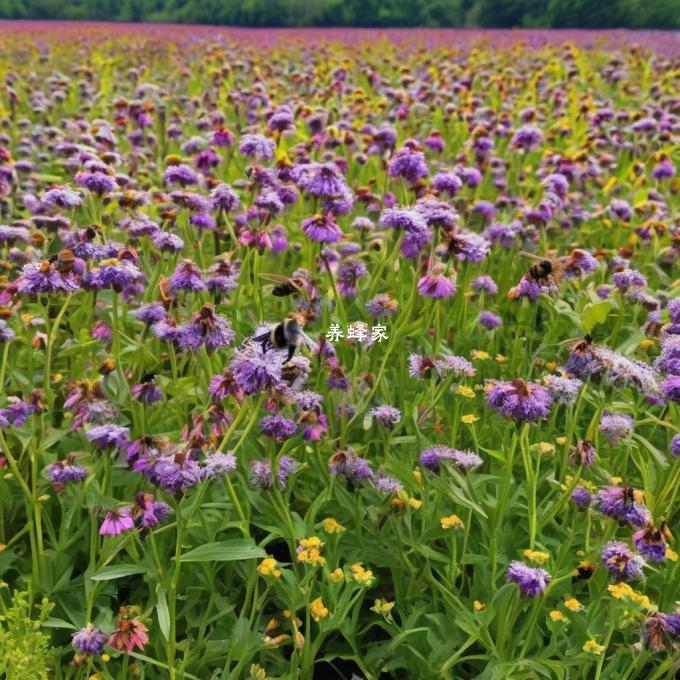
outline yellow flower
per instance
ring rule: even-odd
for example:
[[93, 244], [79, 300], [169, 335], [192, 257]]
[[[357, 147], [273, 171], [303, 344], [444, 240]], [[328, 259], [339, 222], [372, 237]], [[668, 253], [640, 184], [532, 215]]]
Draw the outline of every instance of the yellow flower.
[[318, 537], [312, 535], [312, 537], [300, 539], [297, 556], [297, 560], [304, 563], [314, 565], [320, 565], [322, 566], [326, 564], [326, 559], [322, 556], [320, 551], [324, 544]]
[[504, 364], [509, 360], [505, 356], [501, 354], [497, 354], [495, 358], [495, 361], [499, 364]]
[[475, 360], [486, 360], [490, 358], [490, 356], [486, 351], [480, 350], [473, 350], [471, 354], [472, 354], [472, 358]]
[[598, 644], [594, 639], [590, 639], [582, 647], [583, 651], [597, 655], [601, 655], [605, 650], [605, 646]]
[[561, 437], [557, 437], [556, 440], [555, 440], [558, 445], [565, 445], [567, 440], [565, 436], [559, 436]]
[[313, 619], [318, 623], [322, 618], [326, 618], [328, 616], [329, 612], [323, 601], [321, 597], [318, 597], [310, 603], [310, 613]]
[[265, 576], [272, 576], [278, 579], [281, 575], [281, 571], [277, 567], [277, 561], [273, 558], [264, 558], [257, 567], [257, 571], [260, 575]]
[[304, 646], [305, 642], [305, 638], [304, 637], [300, 631], [296, 631], [295, 634], [295, 645], [298, 650], [301, 650]]
[[547, 362], [546, 365], [546, 367], [549, 371], [554, 372], [557, 367], [557, 364], [554, 362]]
[[464, 385], [460, 385], [455, 389], [455, 393], [466, 398], [475, 398], [475, 392], [471, 387]]
[[352, 575], [356, 582], [362, 585], [370, 585], [373, 581], [373, 573], [371, 570], [365, 569], [361, 563], [356, 563], [351, 566]]
[[329, 534], [345, 532], [346, 528], [331, 517], [323, 520], [322, 525], [325, 532]]
[[610, 478], [610, 483], [613, 485], [617, 486], [622, 483], [622, 478], [620, 477], [614, 476]]
[[417, 510], [422, 506], [422, 501], [418, 499], [411, 497], [410, 497], [408, 501], [409, 505], [412, 509]]
[[571, 611], [580, 611], [582, 604], [575, 598], [570, 598], [564, 601], [565, 607]]
[[457, 529], [463, 529], [464, 525], [461, 519], [456, 515], [454, 514], [449, 516], [441, 518], [441, 525], [443, 529], [448, 529], [452, 528]]
[[382, 598], [380, 599], [375, 599], [374, 604], [370, 611], [386, 616], [390, 613], [396, 602], [389, 602]]
[[542, 564], [550, 558], [550, 554], [545, 552], [539, 551], [535, 551], [530, 549], [526, 549], [523, 553], [525, 557], [534, 562], [538, 564]]
[[249, 671], [249, 680], [267, 680], [266, 670], [257, 664], [251, 664]]
[[654, 346], [654, 341], [650, 339], [645, 339], [640, 342], [640, 348], [644, 350], [648, 349]]
[[563, 613], [558, 610], [552, 610], [549, 615], [552, 621], [554, 622], [565, 621], [565, 617]]
[[108, 663], [110, 660], [110, 655], [106, 653], [102, 654], [101, 657], [100, 657], [104, 663]]
[[667, 559], [674, 562], [678, 560], [678, 553], [673, 550], [669, 547], [667, 545], [665, 556]]
[[463, 424], [471, 425], [478, 421], [480, 418], [474, 414], [466, 414], [461, 417], [461, 422], [465, 423]]
[[329, 577], [332, 581], [336, 583], [342, 581], [344, 578], [344, 573], [342, 569], [340, 568], [336, 568], [335, 570], [329, 573]]
[[548, 442], [541, 442], [537, 444], [538, 451], [542, 454], [551, 454], [555, 452], [555, 446]]
[[486, 605], [478, 600], [473, 601], [473, 608], [477, 611], [482, 611], [485, 607]]
[[630, 596], [630, 594], [634, 592], [632, 588], [626, 583], [622, 582], [608, 586], [608, 590], [612, 596], [616, 599], [621, 599], [626, 596]]

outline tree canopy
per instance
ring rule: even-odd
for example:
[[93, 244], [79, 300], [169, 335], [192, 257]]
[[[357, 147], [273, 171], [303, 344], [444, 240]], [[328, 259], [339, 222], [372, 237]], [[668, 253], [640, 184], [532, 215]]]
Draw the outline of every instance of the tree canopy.
[[590, 0], [214, 0], [0, 0], [0, 18], [17, 19], [60, 19], [168, 22], [270, 27], [339, 26], [382, 27], [439, 27], [614, 28], [612, 27], [680, 29], [680, 0], [604, 0], [598, 3]]

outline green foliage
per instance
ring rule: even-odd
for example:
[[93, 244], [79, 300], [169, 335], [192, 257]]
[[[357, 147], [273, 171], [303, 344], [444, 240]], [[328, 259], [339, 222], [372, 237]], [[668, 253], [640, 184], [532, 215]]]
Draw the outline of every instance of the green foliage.
[[378, 27], [420, 26], [425, 27], [566, 27], [608, 28], [617, 27], [640, 28], [680, 28], [680, 0], [608, 0], [599, 4], [586, 0], [409, 0], [264, 0], [0, 0], [0, 18], [23, 19], [74, 19], [132, 21], [159, 21], [185, 23], [200, 23], [266, 27], [287, 26], [355, 26]]
[[29, 595], [25, 592], [14, 591], [8, 607], [0, 596], [0, 677], [10, 680], [46, 680], [48, 676], [48, 669], [50, 657], [50, 636], [40, 631], [53, 606], [45, 597], [37, 607], [38, 614], [36, 619], [31, 618], [31, 605]]

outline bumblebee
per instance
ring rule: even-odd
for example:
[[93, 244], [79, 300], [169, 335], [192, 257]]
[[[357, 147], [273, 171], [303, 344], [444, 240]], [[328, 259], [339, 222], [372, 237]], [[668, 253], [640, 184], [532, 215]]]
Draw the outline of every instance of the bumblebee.
[[292, 359], [296, 351], [304, 344], [311, 348], [316, 347], [315, 343], [302, 330], [306, 321], [304, 315], [297, 313], [292, 313], [280, 323], [274, 325], [266, 332], [251, 338], [252, 342], [260, 343], [264, 354], [270, 349], [287, 349], [288, 353], [286, 358], [283, 363], [285, 365]]
[[528, 273], [530, 277], [537, 281], [543, 280], [547, 278], [553, 274], [553, 265], [551, 261], [547, 260], [543, 260], [537, 264], [530, 267]]
[[595, 570], [595, 565], [588, 561], [581, 561], [577, 566], [572, 573], [572, 582], [577, 582], [583, 580], [587, 580], [591, 578]]

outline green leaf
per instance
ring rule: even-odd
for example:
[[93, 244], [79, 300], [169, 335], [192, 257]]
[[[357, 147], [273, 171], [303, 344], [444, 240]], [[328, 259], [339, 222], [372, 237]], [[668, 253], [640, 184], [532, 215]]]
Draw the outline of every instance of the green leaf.
[[156, 607], [160, 630], [166, 641], [169, 640], [170, 622], [170, 615], [166, 595], [161, 583], [158, 583], [156, 587], [156, 592], [157, 602]]
[[97, 571], [91, 578], [92, 580], [99, 581], [104, 581], [116, 579], [149, 572], [148, 568], [144, 566], [127, 564], [121, 564], [104, 567]]
[[596, 325], [605, 323], [606, 320], [612, 308], [611, 302], [605, 300], [595, 303], [588, 303], [584, 308], [581, 315], [581, 325], [585, 333], [590, 334]]
[[253, 542], [243, 539], [234, 539], [228, 541], [208, 543], [198, 547], [181, 556], [181, 562], [210, 562], [214, 561], [219, 562], [234, 561], [266, 557], [267, 553]]
[[78, 630], [77, 626], [76, 626], [69, 622], [59, 618], [49, 617], [42, 623], [43, 627], [59, 629], [63, 629]]

